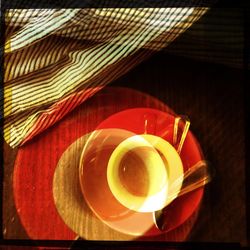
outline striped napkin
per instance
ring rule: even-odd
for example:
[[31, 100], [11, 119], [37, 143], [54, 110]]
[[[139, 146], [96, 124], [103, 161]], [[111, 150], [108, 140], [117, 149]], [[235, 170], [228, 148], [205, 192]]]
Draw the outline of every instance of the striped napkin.
[[98, 8], [70, 9], [10, 9], [5, 12], [5, 24], [4, 83], [4, 138], [11, 147], [20, 146], [59, 120], [69, 112], [112, 81], [128, 71], [147, 57], [167, 46], [201, 17], [209, 9], [205, 7], [174, 7], [172, 8]]

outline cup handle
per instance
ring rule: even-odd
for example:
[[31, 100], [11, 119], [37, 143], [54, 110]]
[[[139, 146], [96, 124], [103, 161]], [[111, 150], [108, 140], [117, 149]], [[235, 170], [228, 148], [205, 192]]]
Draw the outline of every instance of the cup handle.
[[[190, 121], [188, 117], [186, 116], [180, 115], [175, 118], [173, 132], [173, 145], [176, 149], [178, 153], [179, 154], [180, 154], [185, 140], [190, 126]], [[180, 129], [181, 131], [181, 136], [180, 133]], [[183, 124], [184, 122], [184, 126]]]

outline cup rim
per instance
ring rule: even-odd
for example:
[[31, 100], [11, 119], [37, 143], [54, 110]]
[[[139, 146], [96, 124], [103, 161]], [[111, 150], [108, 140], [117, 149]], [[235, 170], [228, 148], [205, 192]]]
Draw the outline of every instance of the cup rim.
[[[163, 208], [167, 205], [174, 199], [175, 199], [181, 189], [183, 172], [183, 167], [181, 159], [179, 155], [173, 146], [168, 142], [160, 137], [154, 135], [148, 134], [144, 134], [140, 135], [136, 135], [126, 139], [118, 145], [112, 153], [108, 162], [107, 171], [107, 179], [109, 187], [112, 193], [118, 201], [124, 206], [128, 208], [137, 212], [152, 212], [159, 210]], [[156, 176], [161, 176], [165, 182], [163, 186], [157, 193], [147, 196], [147, 198], [134, 195], [129, 192], [119, 181], [118, 170], [120, 162], [125, 152], [124, 148], [131, 150], [142, 145], [146, 145], [154, 149], [156, 154], [158, 158], [157, 167], [157, 171], [151, 171], [152, 173], [154, 172]], [[169, 187], [175, 180], [176, 176], [178, 176], [179, 181], [177, 185], [174, 186], [174, 191], [175, 195], [170, 197], [171, 199], [168, 198], [169, 194]], [[174, 176], [169, 176], [169, 172], [173, 173], [173, 168], [177, 169], [177, 174]], [[162, 158], [157, 151], [159, 151], [163, 156], [165, 161], [164, 163]], [[173, 191], [173, 188], [170, 189]]]

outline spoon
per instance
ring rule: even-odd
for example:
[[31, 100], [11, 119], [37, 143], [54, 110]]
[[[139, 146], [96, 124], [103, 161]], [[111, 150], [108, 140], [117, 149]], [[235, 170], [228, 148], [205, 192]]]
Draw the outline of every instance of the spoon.
[[[179, 116], [175, 118], [174, 126], [173, 137], [173, 145], [178, 148], [177, 149], [178, 154], [180, 154], [185, 140], [190, 126], [190, 121], [188, 117], [184, 116]], [[178, 144], [178, 142], [179, 136], [180, 138], [179, 133], [181, 122], [185, 122], [184, 125], [184, 127]]]
[[[182, 188], [178, 195], [179, 196], [183, 195], [196, 189], [203, 186], [210, 181], [210, 176], [208, 173], [208, 164], [204, 161], [200, 161], [194, 165], [187, 170], [180, 178], [174, 182], [177, 183], [183, 179]], [[183, 116], [179, 116], [175, 118], [173, 136], [173, 144], [177, 151], [180, 155], [185, 140], [190, 126], [190, 121], [187, 117]], [[153, 216], [156, 227], [162, 231], [166, 230], [165, 229], [164, 211], [165, 207], [163, 209], [153, 212]], [[170, 191], [170, 196], [167, 198], [170, 199], [176, 197], [177, 194]], [[184, 126], [180, 137], [179, 133], [181, 122], [184, 122]]]
[[[203, 186], [208, 183], [211, 179], [211, 175], [209, 173], [209, 169], [208, 165], [206, 161], [200, 161], [191, 167], [184, 173], [183, 178], [182, 188], [180, 192], [178, 193], [178, 197], [188, 193], [197, 189]], [[166, 207], [162, 209], [154, 212], [153, 214], [154, 222], [157, 228], [162, 231], [165, 231], [166, 226], [166, 222], [164, 214], [164, 211]], [[170, 189], [170, 194], [168, 198], [170, 200], [172, 200], [172, 198], [176, 197], [177, 193], [175, 192], [171, 193]], [[173, 184], [173, 186], [175, 182], [178, 183], [179, 179], [177, 179]]]

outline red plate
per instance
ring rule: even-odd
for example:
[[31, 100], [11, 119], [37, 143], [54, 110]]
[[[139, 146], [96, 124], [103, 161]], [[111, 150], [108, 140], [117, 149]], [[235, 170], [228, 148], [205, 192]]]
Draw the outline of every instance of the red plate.
[[[18, 151], [13, 174], [13, 189], [16, 208], [23, 226], [30, 238], [35, 239], [45, 239], [72, 240], [77, 236], [64, 222], [57, 212], [54, 202], [52, 191], [54, 171], [61, 156], [68, 147], [76, 140], [83, 135], [92, 131], [101, 123], [103, 127], [108, 121], [102, 124], [102, 121], [119, 111], [137, 107], [148, 107], [153, 108], [167, 112], [172, 112], [167, 106], [155, 98], [135, 90], [124, 88], [105, 88], [73, 111], [59, 122], [21, 147]], [[184, 240], [191, 229], [190, 225], [186, 225], [165, 237], [169, 240]], [[182, 197], [190, 202], [198, 201], [190, 196]], [[188, 209], [192, 208], [192, 212], [195, 206], [189, 204]], [[188, 213], [185, 211], [179, 215], [185, 215]], [[185, 220], [188, 216], [185, 216], [181, 221]], [[120, 126], [117, 122], [116, 126]]]

